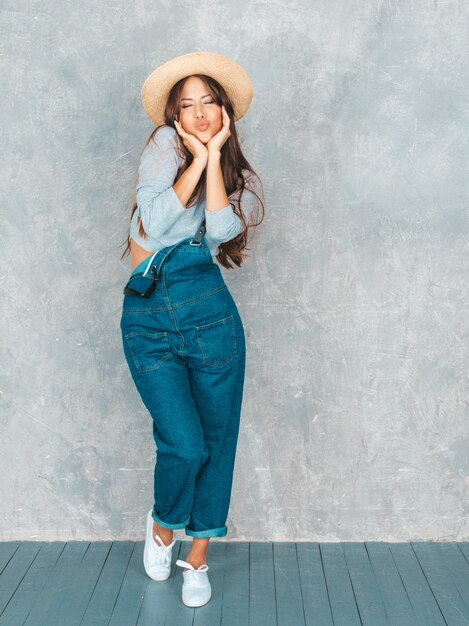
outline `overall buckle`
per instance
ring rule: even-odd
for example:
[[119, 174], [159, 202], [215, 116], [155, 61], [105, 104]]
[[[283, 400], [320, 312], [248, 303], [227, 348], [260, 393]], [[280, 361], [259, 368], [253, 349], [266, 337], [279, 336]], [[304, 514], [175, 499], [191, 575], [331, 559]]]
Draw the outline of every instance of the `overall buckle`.
[[143, 294], [135, 290], [128, 286], [124, 287], [123, 293], [127, 295], [132, 295], [146, 298], [150, 297], [154, 290], [155, 290], [158, 278], [156, 271], [156, 266], [152, 266], [151, 271], [153, 278], [152, 282], [148, 288]]

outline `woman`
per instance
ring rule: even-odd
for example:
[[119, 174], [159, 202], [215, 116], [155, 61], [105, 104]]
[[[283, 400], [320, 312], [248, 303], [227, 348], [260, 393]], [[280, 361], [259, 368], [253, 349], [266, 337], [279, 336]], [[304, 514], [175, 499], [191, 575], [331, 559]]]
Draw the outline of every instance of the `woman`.
[[210, 600], [211, 593], [206, 556], [210, 537], [225, 537], [242, 401], [245, 366], [245, 337], [241, 317], [214, 258], [227, 268], [242, 264], [248, 228], [259, 224], [253, 221], [254, 209], [262, 205], [262, 184], [241, 152], [234, 122], [244, 116], [252, 99], [252, 86], [246, 72], [233, 60], [215, 53], [197, 52], [174, 58], [152, 72], [143, 85], [141, 95], [145, 110], [156, 127], [141, 154], [126, 249], [121, 258], [130, 250], [132, 274], [125, 288], [121, 324], [124, 353], [135, 385], [152, 418], [157, 457], [154, 473], [154, 506], [148, 511], [144, 555], [144, 569], [153, 580], [166, 580], [170, 574], [174, 529], [183, 529], [194, 540], [186, 560], [175, 561], [183, 570], [182, 601], [189, 607], [201, 606]]

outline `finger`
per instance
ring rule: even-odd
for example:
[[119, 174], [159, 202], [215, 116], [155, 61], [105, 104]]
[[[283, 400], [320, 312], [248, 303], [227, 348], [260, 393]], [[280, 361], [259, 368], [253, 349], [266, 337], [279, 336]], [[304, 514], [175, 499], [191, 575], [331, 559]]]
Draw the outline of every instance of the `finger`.
[[176, 128], [181, 136], [186, 134], [181, 124], [176, 120], [175, 119], [175, 124]]

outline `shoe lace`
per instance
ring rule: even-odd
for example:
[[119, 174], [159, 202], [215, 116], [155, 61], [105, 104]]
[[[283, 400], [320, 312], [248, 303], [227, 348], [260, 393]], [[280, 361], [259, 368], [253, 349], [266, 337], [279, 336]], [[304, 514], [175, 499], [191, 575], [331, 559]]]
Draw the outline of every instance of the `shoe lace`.
[[170, 544], [166, 546], [163, 541], [159, 535], [155, 535], [154, 540], [159, 544], [157, 548], [156, 557], [155, 562], [162, 565], [168, 566], [171, 562], [171, 552], [172, 548], [176, 542], [174, 539]]
[[204, 574], [209, 568], [207, 564], [203, 564], [196, 569], [189, 563], [181, 559], [176, 560], [176, 565], [187, 568], [189, 568], [189, 571], [184, 572], [185, 576], [185, 583], [191, 586], [197, 587], [201, 587], [206, 586], [206, 575], [202, 576], [199, 574]]

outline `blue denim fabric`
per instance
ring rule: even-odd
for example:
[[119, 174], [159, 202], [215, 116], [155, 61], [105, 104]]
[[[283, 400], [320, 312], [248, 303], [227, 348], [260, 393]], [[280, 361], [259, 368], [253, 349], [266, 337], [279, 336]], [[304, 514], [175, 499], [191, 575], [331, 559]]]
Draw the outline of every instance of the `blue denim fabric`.
[[151, 270], [154, 264], [158, 270], [158, 282], [149, 299], [133, 295], [124, 295], [120, 327], [125, 357], [137, 389], [152, 418], [153, 435], [157, 450], [154, 474], [154, 493], [153, 518], [162, 528], [185, 529], [185, 534], [195, 537], [221, 537], [227, 534], [226, 520], [229, 508], [243, 393], [246, 351], [244, 329], [237, 307], [205, 240], [198, 246], [189, 244], [192, 238], [186, 238], [177, 244], [160, 250], [150, 262], [146, 260], [136, 267], [126, 285], [144, 293], [152, 281]]

